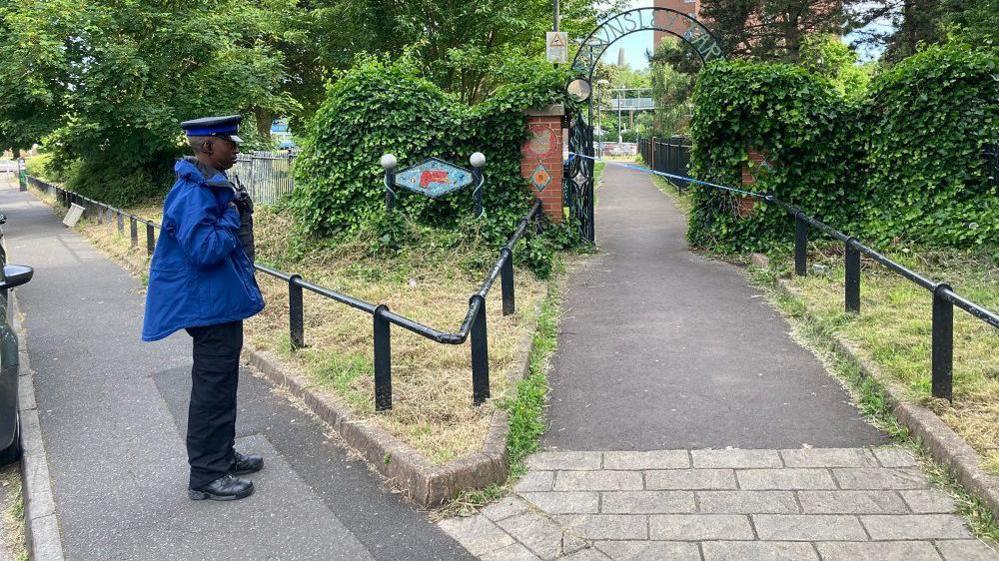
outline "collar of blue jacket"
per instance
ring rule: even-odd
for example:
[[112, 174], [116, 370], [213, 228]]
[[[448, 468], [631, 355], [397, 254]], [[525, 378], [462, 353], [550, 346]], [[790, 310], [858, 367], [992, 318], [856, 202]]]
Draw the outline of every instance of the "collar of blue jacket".
[[184, 180], [204, 184], [211, 187], [220, 187], [233, 188], [228, 176], [224, 172], [205, 167], [208, 170], [215, 172], [211, 177], [207, 177], [197, 159], [189, 156], [177, 161], [174, 168], [178, 180]]

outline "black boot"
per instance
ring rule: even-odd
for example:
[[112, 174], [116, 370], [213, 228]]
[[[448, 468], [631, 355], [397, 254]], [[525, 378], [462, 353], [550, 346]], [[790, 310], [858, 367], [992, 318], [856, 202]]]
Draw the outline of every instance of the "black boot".
[[230, 475], [244, 475], [254, 473], [260, 471], [263, 467], [263, 458], [258, 455], [244, 455], [238, 452], [234, 452], [235, 456], [234, 463], [230, 471]]
[[189, 498], [193, 500], [203, 500], [208, 499], [222, 501], [238, 500], [250, 496], [254, 490], [252, 482], [247, 480], [236, 478], [229, 474], [227, 474], [199, 488], [189, 490]]

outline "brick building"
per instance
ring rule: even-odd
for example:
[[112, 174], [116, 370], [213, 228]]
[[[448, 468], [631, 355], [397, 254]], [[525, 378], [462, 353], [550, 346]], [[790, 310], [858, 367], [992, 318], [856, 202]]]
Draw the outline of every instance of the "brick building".
[[[695, 18], [699, 17], [700, 0], [653, 0], [654, 7], [663, 8], [669, 8], [685, 14]], [[672, 26], [672, 30], [681, 34], [687, 30], [689, 26], [684, 21], [676, 21]], [[669, 34], [661, 31], [654, 31], [654, 43], [657, 47], [664, 36], [669, 36]], [[657, 24], [663, 27], [662, 21], [666, 21], [665, 14], [661, 13], [657, 15]]]

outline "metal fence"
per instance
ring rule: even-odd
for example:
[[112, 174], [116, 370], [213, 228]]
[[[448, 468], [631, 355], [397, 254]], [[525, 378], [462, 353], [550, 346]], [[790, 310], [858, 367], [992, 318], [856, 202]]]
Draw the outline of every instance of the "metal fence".
[[[664, 141], [654, 137], [650, 139], [640, 139], [638, 143], [640, 153], [645, 164], [654, 170], [679, 176], [685, 176], [689, 173], [691, 142], [688, 137], [680, 136], [673, 136]], [[678, 190], [687, 187], [688, 183], [685, 179], [677, 178], [670, 178]]]
[[[499, 251], [499, 257], [476, 292], [470, 296], [468, 310], [457, 332], [443, 332], [391, 311], [386, 304], [376, 305], [330, 289], [307, 282], [298, 274], [288, 273], [259, 264], [254, 265], [256, 270], [288, 283], [289, 300], [289, 330], [292, 349], [305, 348], [303, 289], [333, 300], [373, 316], [373, 334], [375, 398], [375, 408], [380, 411], [392, 408], [391, 331], [392, 324], [442, 344], [462, 345], [471, 337], [471, 360], [473, 395], [473, 403], [478, 406], [490, 397], [490, 388], [486, 304], [486, 298], [496, 280], [500, 279], [502, 295], [502, 309], [504, 317], [515, 313], [514, 248], [529, 226], [540, 215], [541, 205], [540, 199], [521, 220], [506, 244]], [[122, 210], [29, 176], [29, 182], [35, 187], [54, 195], [62, 205], [76, 204], [84, 208], [85, 215], [92, 216], [96, 212], [97, 223], [116, 227], [119, 235], [125, 235], [125, 219], [129, 221], [129, 232], [132, 248], [139, 248], [139, 224], [143, 225], [147, 255], [153, 255], [156, 237], [155, 230], [160, 229], [162, 224], [133, 215]]]
[[240, 154], [233, 169], [234, 174], [247, 190], [255, 203], [264, 204], [274, 204], [283, 196], [291, 192], [294, 188], [294, 180], [292, 171], [295, 155], [291, 153], [252, 152], [248, 154]]

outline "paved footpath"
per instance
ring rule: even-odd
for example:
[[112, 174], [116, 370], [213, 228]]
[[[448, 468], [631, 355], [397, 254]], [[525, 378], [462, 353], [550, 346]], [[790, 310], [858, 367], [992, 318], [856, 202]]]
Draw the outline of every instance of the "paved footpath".
[[7, 215], [6, 242], [10, 261], [35, 266], [34, 281], [16, 291], [27, 329], [31, 368], [35, 371], [36, 397], [67, 560], [377, 560], [381, 561], [473, 559], [463, 548], [423, 516], [382, 488], [380, 480], [325, 436], [325, 427], [272, 391], [271, 387], [244, 371], [240, 381], [237, 448], [265, 455], [266, 469], [252, 477], [258, 490], [251, 498], [236, 503], [194, 502], [186, 498], [187, 469], [184, 439], [190, 382], [191, 339], [181, 333], [155, 345], [138, 342], [144, 303], [141, 283], [95, 251], [85, 239], [62, 226], [50, 209], [26, 193], [0, 188], [0, 209]]
[[528, 458], [529, 472], [516, 484], [511, 495], [473, 517], [448, 519], [438, 524], [483, 561], [543, 560], [688, 561], [997, 561], [999, 555], [970, 534], [949, 496], [933, 487], [907, 450], [885, 445], [885, 436], [863, 420], [843, 389], [812, 355], [790, 339], [788, 325], [746, 281], [738, 268], [693, 254], [686, 247], [684, 218], [643, 174], [608, 164], [603, 187], [598, 190], [597, 235], [601, 251], [570, 282], [551, 381], [550, 427], [542, 442], [546, 450]]

